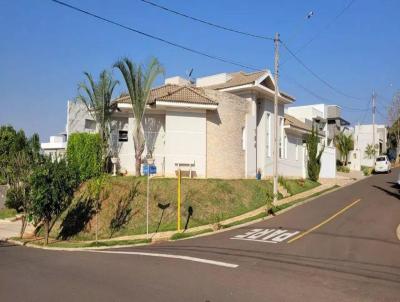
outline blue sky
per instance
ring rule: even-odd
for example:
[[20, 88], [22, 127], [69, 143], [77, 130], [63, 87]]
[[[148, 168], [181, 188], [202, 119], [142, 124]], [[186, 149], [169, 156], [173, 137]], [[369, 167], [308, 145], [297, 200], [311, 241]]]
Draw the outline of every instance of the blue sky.
[[[357, 100], [342, 96], [320, 82], [294, 60], [290, 59], [282, 68], [281, 88], [296, 97], [298, 105], [324, 102], [362, 109], [367, 107], [373, 88], [378, 92], [378, 110], [377, 121], [385, 123], [387, 101], [400, 86], [399, 70], [400, 28], [400, 0], [356, 0], [344, 14], [334, 21], [335, 17], [351, 0], [320, 1], [314, 0], [300, 1], [296, 0], [262, 1], [217, 0], [212, 1], [152, 0], [157, 3], [215, 23], [262, 35], [271, 36], [278, 31], [294, 52], [318, 33], [317, 38], [297, 55], [320, 76], [342, 92], [363, 99]], [[0, 124], [8, 123], [23, 129], [29, 134], [37, 131], [45, 142], [50, 135], [63, 131], [65, 126], [67, 100], [76, 97], [77, 83], [83, 79], [82, 71], [88, 71], [96, 75], [104, 68], [110, 68], [119, 57], [128, 56], [138, 62], [146, 61], [151, 56], [157, 56], [166, 69], [166, 76], [185, 75], [188, 69], [194, 68], [193, 77], [240, 70], [240, 68], [189, 53], [88, 17], [45, 0], [0, 0]], [[98, 1], [92, 0], [64, 0], [69, 3], [146, 32], [198, 50], [253, 66], [273, 69], [273, 44], [269, 42], [222, 31], [172, 15], [137, 0]], [[343, 116], [354, 123], [371, 121], [371, 113], [344, 109]], [[295, 83], [293, 79], [303, 86], [329, 101], [320, 100]], [[286, 61], [291, 56], [283, 49], [281, 60]], [[312, 10], [315, 15], [308, 21], [305, 17]], [[118, 71], [113, 72], [119, 78]]]

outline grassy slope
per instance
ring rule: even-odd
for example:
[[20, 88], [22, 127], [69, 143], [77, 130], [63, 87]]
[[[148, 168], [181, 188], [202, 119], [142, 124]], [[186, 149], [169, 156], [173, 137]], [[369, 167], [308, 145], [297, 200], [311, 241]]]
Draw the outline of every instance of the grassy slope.
[[1, 209], [0, 212], [0, 219], [11, 218], [11, 217], [15, 217], [17, 213], [16, 210], [12, 209], [10, 209], [4, 208], [6, 209]]
[[[232, 180], [202, 179], [182, 179], [182, 202], [181, 215], [183, 228], [186, 222], [189, 206], [193, 207], [193, 215], [190, 220], [189, 227], [193, 227], [210, 223], [215, 223], [225, 219], [245, 213], [266, 204], [270, 199], [272, 188], [270, 181], [264, 180]], [[99, 219], [99, 238], [110, 238], [110, 223], [116, 212], [118, 201], [121, 197], [126, 196], [133, 184], [137, 183], [138, 195], [131, 203], [133, 215], [125, 227], [113, 234], [113, 237], [146, 233], [146, 178], [124, 177], [109, 177], [108, 182], [109, 197], [102, 204]], [[177, 201], [177, 179], [154, 178], [150, 183], [150, 201], [149, 205], [150, 211], [149, 223], [151, 232], [155, 231], [159, 222], [162, 211], [158, 208], [157, 203], [171, 204], [165, 211], [159, 231], [176, 230]], [[69, 212], [69, 221], [78, 222], [76, 230], [84, 229], [76, 235], [72, 235], [72, 239], [79, 239], [90, 240], [94, 238], [95, 221], [93, 216], [87, 215], [92, 209], [87, 210], [87, 205], [78, 197], [85, 189], [81, 188], [80, 192], [77, 192], [75, 201], [61, 217], [52, 232], [52, 236], [56, 237], [60, 231], [60, 225]], [[84, 228], [79, 222], [88, 220]]]
[[318, 182], [315, 182], [308, 179], [303, 180], [301, 179], [281, 179], [280, 181], [287, 190], [289, 194], [294, 195], [311, 189], [320, 185]]

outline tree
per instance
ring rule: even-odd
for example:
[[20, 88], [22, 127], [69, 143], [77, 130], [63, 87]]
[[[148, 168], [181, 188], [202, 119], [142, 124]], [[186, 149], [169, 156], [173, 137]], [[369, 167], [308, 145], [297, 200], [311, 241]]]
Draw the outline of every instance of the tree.
[[373, 144], [368, 144], [366, 147], [365, 151], [365, 155], [370, 159], [372, 159], [375, 155], [377, 151], [376, 148], [374, 148]]
[[86, 106], [88, 111], [96, 122], [102, 143], [102, 161], [103, 171], [107, 170], [109, 156], [110, 156], [109, 144], [111, 123], [111, 116], [114, 111], [111, 101], [113, 92], [119, 81], [113, 80], [113, 79], [110, 73], [105, 70], [100, 73], [99, 80], [95, 81], [90, 73], [84, 72], [85, 75], [89, 84], [85, 82], [81, 82], [78, 87], [78, 93], [77, 100], [83, 102]]
[[28, 219], [28, 215], [31, 205], [29, 181], [29, 177], [35, 165], [39, 163], [42, 159], [40, 152], [40, 144], [38, 134], [34, 134], [31, 138], [27, 138], [23, 130], [16, 131], [12, 126], [2, 126], [0, 129], [0, 170], [1, 178], [6, 181], [9, 187], [6, 194], [5, 204], [8, 208], [12, 208], [22, 214], [21, 218], [21, 222], [20, 236], [22, 237], [25, 231]]
[[56, 220], [59, 216], [70, 204], [76, 184], [74, 175], [68, 167], [65, 160], [55, 161], [54, 162], [47, 158], [43, 163], [39, 165], [34, 169], [30, 179], [30, 183], [31, 189], [30, 193], [32, 200], [31, 214], [39, 221], [43, 223], [44, 227], [45, 238], [44, 242], [46, 246], [48, 243], [49, 234]]
[[310, 180], [316, 181], [318, 180], [321, 166], [321, 157], [324, 150], [325, 145], [323, 145], [318, 152], [319, 140], [317, 129], [313, 124], [311, 134], [307, 136], [306, 144], [308, 155], [308, 164], [307, 162], [308, 176]]
[[339, 150], [342, 163], [343, 166], [347, 165], [349, 152], [354, 149], [354, 141], [351, 134], [347, 135], [346, 135], [343, 131], [336, 135], [334, 139], [336, 148]]
[[392, 100], [392, 102], [388, 108], [388, 121], [390, 126], [389, 131], [389, 137], [393, 143], [393, 144], [396, 149], [396, 163], [398, 163], [400, 159], [399, 157], [400, 153], [400, 91], [398, 91], [394, 96]]
[[142, 120], [144, 115], [146, 106], [150, 95], [151, 88], [158, 75], [162, 74], [164, 70], [157, 59], [153, 58], [147, 66], [137, 65], [127, 58], [117, 61], [114, 65], [115, 68], [119, 69], [125, 81], [133, 111], [134, 118], [135, 122], [134, 121], [133, 137], [135, 152], [135, 164], [136, 176], [141, 176], [141, 170], [140, 172], [142, 156], [145, 146], [145, 142], [142, 124]]

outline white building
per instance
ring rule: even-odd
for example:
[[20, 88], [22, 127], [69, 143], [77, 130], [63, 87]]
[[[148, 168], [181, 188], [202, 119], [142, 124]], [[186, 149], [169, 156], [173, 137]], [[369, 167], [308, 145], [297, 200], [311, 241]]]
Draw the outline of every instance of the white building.
[[374, 145], [374, 127], [375, 129], [375, 140], [376, 156], [383, 154], [387, 152], [387, 129], [385, 125], [375, 125], [369, 124], [367, 125], [356, 125], [354, 129], [354, 149], [351, 153], [349, 158], [350, 164], [351, 169], [356, 170], [360, 170], [361, 166], [365, 166], [372, 167], [374, 164], [374, 157], [367, 156], [366, 151], [368, 145]]
[[[152, 151], [158, 175], [174, 176], [178, 167], [192, 172], [193, 177], [236, 178], [254, 178], [259, 169], [264, 177], [272, 176], [272, 148], [274, 81], [269, 71], [252, 73], [237, 72], [219, 74], [196, 79], [195, 85], [180, 77], [167, 78], [164, 85], [152, 90], [142, 125], [147, 142], [146, 148]], [[305, 136], [311, 132], [311, 127], [293, 117], [284, 115], [284, 106], [294, 102], [294, 98], [280, 91], [278, 108], [279, 128], [279, 159], [278, 166], [280, 175], [294, 177], [306, 177], [306, 154], [304, 144]], [[132, 136], [134, 121], [131, 104], [128, 96], [123, 95], [114, 101], [118, 109], [113, 115], [112, 124], [112, 140], [111, 144], [118, 154], [120, 171], [130, 174], [135, 174], [135, 160]], [[93, 131], [97, 128], [90, 115], [82, 104], [69, 102], [68, 108], [67, 129], [68, 133], [87, 131]], [[146, 157], [147, 149], [142, 156]]]
[[60, 134], [55, 136], [50, 136], [50, 138], [49, 142], [45, 143], [41, 143], [41, 148], [44, 154], [51, 157], [53, 160], [61, 158], [65, 156], [67, 141], [67, 136], [64, 132]]

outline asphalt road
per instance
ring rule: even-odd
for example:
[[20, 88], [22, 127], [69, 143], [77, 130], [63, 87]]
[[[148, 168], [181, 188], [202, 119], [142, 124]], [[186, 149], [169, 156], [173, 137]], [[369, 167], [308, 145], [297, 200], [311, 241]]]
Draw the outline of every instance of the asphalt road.
[[[321, 197], [268, 220], [248, 226], [209, 236], [142, 247], [109, 250], [105, 253], [99, 252], [70, 252], [50, 251], [6, 245], [0, 245], [0, 301], [218, 301], [400, 301], [400, 242], [396, 235], [396, 229], [400, 222], [400, 199], [399, 190], [394, 184], [399, 170], [394, 170], [392, 174], [375, 176]], [[194, 257], [182, 259], [155, 257], [154, 253], [166, 255]], [[151, 252], [153, 256], [136, 254]], [[219, 261], [210, 263], [200, 262], [208, 260]]]

